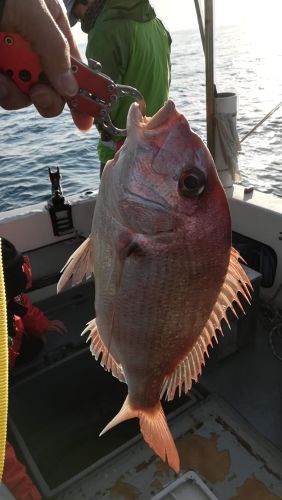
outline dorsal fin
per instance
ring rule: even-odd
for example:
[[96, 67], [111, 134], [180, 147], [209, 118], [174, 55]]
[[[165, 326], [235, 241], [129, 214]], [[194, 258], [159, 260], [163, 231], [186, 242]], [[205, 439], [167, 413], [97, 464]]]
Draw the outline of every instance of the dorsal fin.
[[239, 291], [250, 304], [252, 286], [246, 273], [240, 264], [239, 259], [243, 260], [238, 252], [232, 246], [231, 251], [229, 264], [225, 279], [215, 304], [208, 320], [201, 334], [190, 351], [186, 355], [171, 374], [165, 377], [162, 388], [161, 397], [166, 393], [166, 400], [173, 400], [177, 388], [180, 397], [182, 389], [186, 394], [191, 388], [193, 380], [197, 382], [199, 376], [202, 372], [202, 367], [205, 363], [204, 355], [208, 355], [208, 345], [213, 346], [212, 342], [213, 338], [218, 342], [217, 337], [217, 330], [222, 334], [222, 329], [221, 322], [224, 318], [230, 329], [230, 325], [227, 318], [227, 310], [230, 308], [234, 315], [239, 318], [234, 308], [233, 302], [236, 302], [244, 313], [245, 313], [238, 295]]
[[117, 363], [106, 347], [101, 338], [96, 323], [96, 319], [92, 319], [88, 324], [81, 334], [82, 335], [90, 331], [86, 342], [91, 340], [90, 347], [90, 351], [97, 361], [101, 353], [102, 354], [100, 362], [101, 366], [107, 371], [111, 371], [113, 376], [117, 378], [121, 381], [125, 383], [125, 379], [121, 365]]

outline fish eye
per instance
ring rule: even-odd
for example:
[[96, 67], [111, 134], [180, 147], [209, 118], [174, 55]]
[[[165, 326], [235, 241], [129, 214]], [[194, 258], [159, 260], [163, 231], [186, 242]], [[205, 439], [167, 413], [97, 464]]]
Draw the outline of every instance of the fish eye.
[[180, 176], [178, 183], [178, 188], [180, 195], [187, 198], [200, 196], [203, 192], [205, 188], [206, 184], [206, 180], [205, 176], [202, 171], [194, 167], [192, 167], [183, 171]]

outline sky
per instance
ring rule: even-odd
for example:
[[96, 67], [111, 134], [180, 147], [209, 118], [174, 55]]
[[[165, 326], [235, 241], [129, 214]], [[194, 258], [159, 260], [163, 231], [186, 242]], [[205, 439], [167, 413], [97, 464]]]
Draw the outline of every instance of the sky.
[[[214, 14], [216, 26], [240, 24], [248, 27], [251, 31], [258, 32], [263, 32], [263, 36], [273, 35], [276, 32], [280, 37], [282, 13], [282, 0], [250, 0], [214, 0]], [[151, 0], [151, 3], [156, 10], [157, 14], [170, 32], [194, 28], [198, 27], [194, 0]], [[81, 31], [79, 23], [73, 28], [74, 35], [78, 43], [86, 42], [87, 36]], [[204, 12], [204, 0], [200, 0], [201, 7]]]

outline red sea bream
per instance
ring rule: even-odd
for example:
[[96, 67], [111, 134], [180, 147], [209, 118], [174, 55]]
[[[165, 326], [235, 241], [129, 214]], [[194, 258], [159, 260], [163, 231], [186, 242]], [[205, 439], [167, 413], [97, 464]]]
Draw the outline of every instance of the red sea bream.
[[178, 453], [160, 402], [162, 396], [173, 399], [176, 391], [187, 393], [201, 373], [205, 355], [224, 319], [228, 308], [234, 311], [233, 302], [240, 303], [238, 292], [249, 301], [251, 285], [239, 262], [240, 256], [231, 244], [231, 227], [229, 209], [225, 193], [217, 174], [212, 157], [201, 139], [191, 129], [185, 117], [176, 110], [172, 101], [168, 101], [153, 118], [142, 117], [137, 103], [132, 104], [128, 116], [126, 141], [113, 160], [107, 163], [102, 178], [96, 204], [91, 234], [68, 261], [59, 284], [60, 289], [71, 278], [74, 284], [93, 271], [95, 278], [95, 302], [96, 318], [89, 323], [84, 331], [90, 331], [91, 351], [97, 360], [101, 354], [101, 365], [128, 386], [128, 396], [116, 417], [107, 425], [102, 434], [124, 420], [138, 416], [143, 437], [150, 447], [178, 473], [180, 468]]

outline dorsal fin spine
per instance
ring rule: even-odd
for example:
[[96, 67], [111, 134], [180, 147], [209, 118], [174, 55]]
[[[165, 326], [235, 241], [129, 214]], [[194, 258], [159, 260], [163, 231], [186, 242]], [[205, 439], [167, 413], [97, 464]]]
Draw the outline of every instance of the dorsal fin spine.
[[173, 373], [165, 377], [162, 387], [161, 396], [166, 392], [166, 399], [171, 400], [175, 393], [177, 384], [179, 396], [182, 389], [186, 393], [191, 389], [193, 379], [196, 382], [202, 371], [202, 366], [205, 361], [205, 354], [209, 356], [208, 347], [213, 345], [213, 337], [218, 344], [217, 333], [219, 331], [223, 334], [221, 322], [224, 319], [230, 329], [230, 324], [226, 316], [229, 308], [238, 319], [238, 315], [234, 306], [233, 302], [236, 302], [244, 314], [244, 310], [239, 293], [243, 296], [246, 301], [250, 303], [252, 286], [246, 273], [239, 263], [240, 256], [236, 249], [231, 248], [229, 266], [215, 305], [200, 335], [182, 361], [178, 364]]

